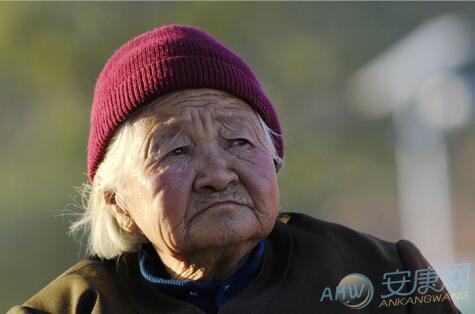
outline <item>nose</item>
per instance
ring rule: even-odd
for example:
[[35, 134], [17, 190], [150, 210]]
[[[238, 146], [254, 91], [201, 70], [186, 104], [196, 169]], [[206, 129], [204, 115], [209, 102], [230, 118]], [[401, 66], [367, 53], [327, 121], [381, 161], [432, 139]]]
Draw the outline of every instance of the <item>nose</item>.
[[200, 166], [197, 175], [193, 184], [193, 188], [195, 192], [210, 192], [223, 191], [231, 184], [236, 184], [239, 180], [239, 178], [235, 171], [229, 168], [229, 159], [226, 155], [226, 152], [222, 151], [219, 149], [209, 149], [206, 154], [204, 154], [200, 161]]

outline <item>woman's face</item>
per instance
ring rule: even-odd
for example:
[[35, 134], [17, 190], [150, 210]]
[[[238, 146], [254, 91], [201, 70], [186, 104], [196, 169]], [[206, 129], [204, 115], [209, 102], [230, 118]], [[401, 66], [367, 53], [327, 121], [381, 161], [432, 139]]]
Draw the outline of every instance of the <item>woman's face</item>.
[[262, 239], [270, 233], [276, 220], [279, 201], [277, 178], [271, 152], [266, 144], [264, 134], [256, 114], [245, 102], [224, 92], [210, 89], [196, 89], [180, 91], [166, 95], [140, 113], [133, 126], [138, 129], [140, 148], [131, 148], [136, 160], [128, 169], [125, 188], [123, 192], [124, 206], [136, 226], [151, 242], [158, 252], [184, 258], [204, 249], [217, 249]]

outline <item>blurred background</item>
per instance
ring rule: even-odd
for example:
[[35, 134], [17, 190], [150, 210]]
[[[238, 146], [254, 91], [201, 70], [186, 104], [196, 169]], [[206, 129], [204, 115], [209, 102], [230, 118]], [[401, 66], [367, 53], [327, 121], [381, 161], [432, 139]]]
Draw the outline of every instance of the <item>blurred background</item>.
[[[442, 266], [451, 263], [471, 263], [472, 293], [475, 256], [475, 71], [474, 37], [475, 3], [263, 3], [201, 2], [85, 3], [0, 3], [0, 10], [0, 229], [0, 312], [25, 300], [82, 257], [84, 250], [66, 234], [70, 218], [68, 214], [80, 201], [75, 188], [86, 182], [86, 147], [91, 99], [96, 77], [107, 59], [123, 42], [138, 34], [163, 24], [178, 23], [195, 25], [209, 32], [249, 62], [280, 114], [285, 134], [286, 152], [284, 167], [280, 173], [281, 210], [304, 212], [319, 218], [340, 223], [390, 241], [406, 238], [414, 242], [434, 266]], [[470, 295], [466, 300], [455, 300], [464, 313], [475, 313], [475, 298]]]

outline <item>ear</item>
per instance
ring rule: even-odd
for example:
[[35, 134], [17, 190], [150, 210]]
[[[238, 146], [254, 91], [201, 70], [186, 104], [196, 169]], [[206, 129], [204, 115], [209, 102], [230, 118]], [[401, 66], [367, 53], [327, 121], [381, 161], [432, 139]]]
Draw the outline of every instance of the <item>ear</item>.
[[132, 218], [127, 210], [123, 206], [118, 204], [115, 192], [108, 191], [104, 191], [104, 199], [107, 205], [108, 204], [111, 211], [119, 226], [124, 230], [128, 232], [138, 234], [142, 234], [140, 229]]

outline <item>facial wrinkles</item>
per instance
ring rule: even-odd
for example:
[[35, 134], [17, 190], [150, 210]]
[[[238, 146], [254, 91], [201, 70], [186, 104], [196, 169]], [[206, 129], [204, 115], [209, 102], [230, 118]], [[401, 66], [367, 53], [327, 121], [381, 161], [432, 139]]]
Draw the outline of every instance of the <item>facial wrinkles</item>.
[[[232, 109], [219, 106], [216, 108], [214, 101], [200, 106], [189, 105], [183, 106], [182, 113], [179, 118], [174, 117], [164, 122], [159, 122], [153, 133], [162, 133], [158, 130], [167, 128], [167, 126], [176, 123], [179, 119], [181, 123], [184, 120], [193, 120], [189, 116], [193, 114], [201, 117], [195, 122], [185, 122], [181, 128], [172, 128], [164, 134], [152, 134], [145, 142], [148, 147], [147, 151], [147, 155], [156, 153], [159, 147], [163, 148], [167, 147], [169, 151], [172, 147], [180, 145], [172, 145], [176, 142], [182, 141], [184, 145], [201, 139], [201, 142], [206, 142], [206, 139], [216, 138], [217, 133], [209, 134], [215, 130], [218, 130], [221, 137], [236, 135], [236, 136], [243, 135], [249, 140], [260, 137], [260, 144], [263, 144], [257, 124], [251, 119], [246, 117], [240, 121], [237, 119], [236, 114], [231, 114], [227, 117], [223, 115], [222, 111]], [[206, 130], [202, 127], [208, 125]], [[169, 137], [171, 132], [174, 137]], [[213, 118], [219, 114], [219, 118]], [[211, 112], [216, 112], [215, 116]], [[240, 108], [239, 111], [244, 111]], [[240, 116], [243, 116], [241, 112]], [[194, 137], [189, 135], [195, 135]]]
[[[237, 114], [242, 115], [251, 113], [256, 118], [256, 113], [246, 104], [241, 101], [237, 101], [233, 96], [212, 90], [203, 93], [203, 89], [199, 92], [194, 92], [194, 94], [192, 89], [187, 96], [180, 93], [173, 93], [163, 96], [159, 101], [148, 106], [140, 115], [143, 118], [148, 118], [146, 124], [153, 126], [158, 126], [171, 120], [175, 120], [179, 117], [186, 117], [191, 108], [199, 108], [216, 111], [218, 113], [228, 113], [231, 118]], [[245, 119], [249, 121], [255, 135], [261, 135], [262, 130], [260, 130], [256, 119]], [[153, 136], [144, 141], [143, 157], [148, 157], [150, 143]], [[227, 123], [223, 123], [223, 126], [228, 128]], [[171, 139], [175, 140], [178, 136]], [[161, 138], [157, 141], [162, 142]], [[248, 107], [243, 109], [243, 106]], [[259, 143], [263, 144], [264, 142]]]
[[[176, 249], [180, 249], [182, 245], [180, 238], [175, 236], [185, 233], [185, 224], [184, 217], [180, 217], [176, 220], [171, 217], [177, 214], [174, 211], [176, 204], [171, 204], [166, 200], [165, 195], [169, 194], [174, 191], [167, 191], [167, 185], [162, 185], [160, 183], [150, 207], [150, 211], [146, 217], [151, 217], [158, 216], [158, 221], [167, 222], [167, 223], [154, 224], [152, 227], [158, 239], [162, 239], [162, 242], [154, 243], [156, 247], [160, 251], [168, 251], [175, 255], [177, 254]], [[153, 219], [149, 221], [153, 223]]]
[[[216, 134], [217, 130], [212, 122], [212, 112], [207, 111], [202, 108], [200, 109], [192, 108], [193, 121], [190, 125], [191, 129], [196, 131], [197, 137], [206, 143], [212, 141]], [[255, 136], [245, 134], [246, 132], [239, 132], [239, 128], [233, 123], [227, 123], [232, 119], [224, 120], [224, 123], [220, 124], [221, 133], [230, 133], [224, 137], [232, 135], [233, 132], [237, 130], [236, 136], [245, 133], [243, 137], [250, 138], [250, 141], [255, 145], [255, 149], [265, 149], [265, 142], [258, 125], [251, 119], [245, 119], [250, 122], [245, 123], [249, 129], [249, 125], [253, 130], [251, 132]], [[172, 165], [167, 163], [160, 166], [154, 167], [156, 175], [166, 172], [168, 167], [173, 167], [173, 175], [178, 174], [179, 175], [189, 169], [189, 159], [181, 158], [177, 158]], [[246, 201], [250, 197], [245, 197], [245, 191], [236, 191], [237, 187], [233, 187], [232, 195], [227, 195], [227, 197], [216, 197], [217, 201], [225, 199], [231, 199], [245, 203], [252, 204], [252, 201]], [[256, 151], [249, 151], [249, 154], [238, 149], [233, 157], [243, 160], [250, 163], [255, 163], [256, 161], [254, 157]], [[171, 141], [173, 142], [179, 137], [183, 130], [183, 128]], [[196, 212], [200, 210], [199, 206], [191, 212]], [[195, 203], [198, 205], [201, 203], [206, 205], [207, 201]], [[158, 193], [158, 185], [154, 188]], [[241, 121], [237, 124], [244, 125]], [[210, 158], [206, 156], [204, 158], [208, 160]], [[204, 153], [209, 155], [209, 151]], [[220, 152], [219, 154], [224, 154]]]
[[[250, 118], [248, 112], [244, 115], [240, 113], [240, 120], [238, 120], [236, 115], [223, 116], [222, 113], [223, 108], [221, 106], [219, 110], [211, 110], [207, 111], [202, 108], [195, 111], [196, 117], [200, 117], [200, 122], [193, 128], [202, 132], [197, 132], [198, 138], [202, 138], [203, 143], [212, 143], [216, 144], [220, 141], [224, 143], [219, 145], [202, 145], [208, 148], [207, 154], [211, 153], [210, 149], [214, 149], [223, 145], [226, 150], [234, 148], [228, 146], [228, 141], [243, 138], [249, 141], [251, 146], [255, 148], [265, 146], [265, 141], [259, 129], [257, 129], [257, 123]], [[246, 156], [251, 157], [251, 151], [244, 148], [240, 149], [237, 146], [236, 149], [227, 152], [221, 151], [218, 152], [219, 156], [232, 157], [227, 154], [231, 153], [233, 158], [238, 158], [245, 159]], [[212, 156], [207, 156], [208, 159]], [[224, 108], [226, 111], [228, 108]], [[240, 111], [245, 111], [241, 109]]]
[[[256, 113], [250, 108], [243, 108], [246, 104], [240, 103], [225, 95], [209, 93], [214, 98], [203, 103], [203, 94], [184, 97], [175, 96], [166, 98], [162, 102], [147, 113], [152, 120], [150, 124], [157, 126], [156, 129], [179, 119], [187, 118], [193, 122], [185, 125], [167, 142], [170, 144], [183, 137], [187, 125], [189, 130], [194, 130], [188, 134], [197, 134], [197, 138], [205, 143], [210, 138], [215, 140], [218, 135], [225, 137], [235, 134], [245, 134], [252, 137], [249, 139], [254, 142], [256, 149], [265, 149], [265, 141], [261, 127], [258, 122]], [[248, 199], [244, 195], [248, 194], [234, 188], [232, 192], [226, 191], [226, 194], [217, 194], [216, 200], [229, 199], [239, 200]], [[179, 172], [183, 172], [187, 165], [186, 163], [180, 163], [178, 168], [176, 163], [173, 166], [175, 171]], [[215, 115], [229, 113], [229, 118], [225, 118], [219, 123], [216, 122]], [[252, 155], [245, 159], [245, 156], [236, 156], [248, 162], [253, 162]], [[183, 220], [171, 228], [183, 228]], [[243, 115], [248, 116], [244, 119], [240, 120], [236, 120], [237, 115]], [[164, 166], [160, 172], [164, 173], [169, 166]], [[249, 131], [241, 132], [239, 131], [246, 126]], [[161, 142], [166, 140], [158, 136], [156, 140]], [[156, 123], [159, 118], [160, 122]], [[219, 124], [219, 128], [215, 127]]]
[[[203, 145], [206, 144], [213, 143], [216, 139], [217, 132], [214, 125], [212, 124], [211, 113], [207, 107], [202, 107], [198, 108], [193, 108], [190, 110], [191, 118], [191, 126], [195, 132], [195, 138], [196, 144], [202, 147], [209, 147], [209, 145]], [[210, 153], [207, 150], [206, 153]]]
[[[213, 194], [200, 194], [196, 195], [197, 199], [193, 203], [195, 207], [187, 216], [188, 223], [192, 221], [196, 215], [203, 211], [206, 207], [215, 202], [225, 200], [232, 200], [248, 206], [251, 210], [256, 211], [254, 203], [241, 182], [239, 184], [235, 185], [223, 191], [220, 191]], [[255, 147], [253, 149], [265, 149], [265, 142], [258, 125], [255, 120], [249, 119], [243, 120], [238, 123], [231, 123], [232, 119], [227, 119], [220, 126], [222, 127], [218, 130], [226, 130], [226, 132], [221, 131], [220, 133], [226, 133], [234, 134], [238, 137], [241, 136], [245, 137], [251, 141]], [[238, 153], [231, 158], [239, 158], [251, 163], [256, 163], [251, 154], [240, 154]], [[246, 125], [252, 126], [251, 134], [239, 129]], [[203, 121], [209, 121], [202, 123], [205, 125], [211, 121], [210, 115], [204, 115]], [[249, 166], [241, 165], [241, 167], [247, 167]], [[256, 151], [248, 151], [251, 152], [256, 153]]]
[[[140, 159], [141, 164], [131, 169], [139, 180], [132, 180], [132, 186], [127, 186], [128, 193], [133, 199], [133, 218], [144, 233], [151, 241], [158, 252], [164, 252], [163, 256], [179, 256], [190, 255], [199, 250], [199, 255], [203, 255], [203, 248], [219, 248], [220, 253], [225, 251], [224, 246], [233, 241], [239, 241], [262, 234], [252, 230], [265, 230], [270, 201], [266, 199], [273, 191], [269, 188], [273, 173], [266, 173], [265, 169], [273, 168], [267, 149], [264, 134], [256, 114], [250, 106], [234, 97], [218, 91], [201, 92], [188, 91], [170, 94], [160, 98], [137, 115], [134, 125], [140, 133], [134, 133], [134, 161]], [[207, 158], [207, 154], [219, 162], [225, 161], [217, 171], [234, 171], [239, 179], [237, 184], [230, 184], [220, 191], [194, 191], [193, 186], [199, 171], [210, 169], [213, 161]], [[228, 212], [221, 218], [214, 212], [206, 213], [193, 222], [192, 215], [214, 203], [223, 200], [233, 200], [249, 206], [251, 208], [239, 208], [240, 211]], [[173, 149], [188, 145], [193, 148], [189, 154], [178, 154], [162, 163], [160, 159], [150, 158], [164, 155]], [[166, 127], [181, 120], [188, 121], [166, 138], [159, 132]], [[230, 146], [231, 140], [241, 137], [250, 140], [253, 145], [240, 145]], [[166, 144], [166, 149], [157, 154], [158, 144]], [[212, 239], [208, 233], [211, 229], [216, 233], [216, 239]], [[188, 258], [177, 258], [177, 260], [188, 260]], [[218, 119], [223, 113], [225, 117]]]

